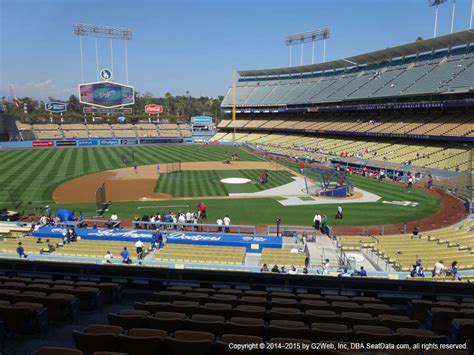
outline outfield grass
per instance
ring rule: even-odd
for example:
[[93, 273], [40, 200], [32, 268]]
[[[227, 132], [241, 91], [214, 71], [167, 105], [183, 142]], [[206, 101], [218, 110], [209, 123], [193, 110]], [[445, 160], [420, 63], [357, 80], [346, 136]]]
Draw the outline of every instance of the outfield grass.
[[[11, 151], [0, 151], [0, 202], [12, 201], [37, 201], [52, 202], [51, 198], [52, 192], [57, 185], [75, 177], [94, 172], [128, 166], [175, 162], [176, 161], [223, 161], [226, 150], [229, 154], [238, 153], [240, 160], [247, 161], [258, 161], [262, 158], [235, 147], [225, 146], [167, 145], [153, 146], [118, 147], [47, 149], [43, 148]], [[125, 164], [121, 162], [121, 156], [125, 153], [133, 153], [135, 161]]]
[[[120, 161], [120, 153], [134, 151], [135, 161], [128, 166], [171, 162], [179, 160], [184, 161], [222, 161], [225, 151], [230, 153], [237, 152], [241, 160], [256, 161], [262, 158], [236, 148], [228, 146], [215, 146], [171, 145], [169, 146], [154, 146], [99, 148], [40, 149], [34, 150], [0, 151], [0, 208], [6, 207], [11, 209], [38, 214], [46, 203], [50, 204], [54, 212], [60, 208], [68, 208], [78, 211], [82, 210], [87, 216], [95, 215], [96, 204], [54, 204], [51, 200], [52, 191], [58, 184], [75, 177], [97, 171], [123, 167]], [[229, 199], [207, 200], [209, 221], [214, 223], [218, 216], [229, 214], [233, 223], [257, 223], [274, 224], [277, 217], [282, 218], [282, 224], [311, 225], [313, 217], [316, 211], [329, 214], [331, 225], [351, 225], [356, 226], [401, 223], [419, 219], [436, 213], [441, 208], [435, 197], [428, 192], [416, 190], [408, 193], [404, 186], [386, 182], [381, 182], [357, 176], [351, 176], [350, 179], [355, 186], [383, 197], [379, 202], [371, 203], [344, 204], [344, 220], [334, 220], [337, 204], [328, 204], [312, 206], [300, 206], [284, 207], [278, 202], [278, 198], [254, 199]], [[170, 209], [185, 210], [189, 207], [168, 207], [179, 205], [189, 206], [193, 211], [199, 200], [193, 198], [189, 200], [154, 202], [132, 202], [114, 203], [106, 216], [115, 210], [121, 218], [132, 218], [136, 215], [148, 214]], [[418, 207], [407, 207], [381, 203], [383, 201], [409, 201], [418, 203]], [[15, 200], [22, 200], [23, 204], [4, 203], [12, 196], [11, 191], [15, 191]]]
[[[222, 196], [226, 196], [230, 193], [252, 193], [280, 186], [289, 183], [293, 181], [292, 176], [289, 172], [283, 171], [268, 171], [268, 183], [264, 184], [259, 183], [258, 178], [260, 170], [208, 170], [204, 171], [184, 171], [165, 174], [161, 174], [158, 180], [155, 188], [155, 192], [160, 192], [169, 194], [176, 197]], [[230, 184], [222, 183], [220, 180], [225, 178], [245, 178], [252, 181], [244, 184]]]

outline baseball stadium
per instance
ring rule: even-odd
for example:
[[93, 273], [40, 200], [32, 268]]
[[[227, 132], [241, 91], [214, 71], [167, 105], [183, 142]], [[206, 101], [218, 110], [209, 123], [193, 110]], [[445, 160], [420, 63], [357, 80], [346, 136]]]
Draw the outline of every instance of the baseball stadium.
[[[171, 116], [172, 98], [139, 97], [125, 61], [126, 81], [115, 81], [111, 43], [125, 43], [125, 59], [132, 30], [99, 25], [73, 24], [73, 34], [80, 39], [81, 80], [75, 109], [72, 101], [50, 100], [37, 108], [19, 92], [3, 98], [0, 125], [0, 352], [6, 354], [72, 355], [89, 354], [179, 354], [218, 355], [248, 351], [261, 354], [441, 354], [466, 355], [474, 353], [474, 214], [473, 209], [474, 107], [474, 30], [470, 28], [436, 36], [432, 37], [314, 63], [314, 42], [329, 40], [332, 30], [325, 28], [286, 37], [284, 42], [290, 49], [290, 66], [263, 68], [265, 63], [229, 70], [227, 84], [213, 114]], [[84, 79], [86, 56], [82, 54], [88, 40], [95, 43], [95, 58], [99, 58], [97, 40], [109, 42], [113, 70], [98, 68], [96, 83]], [[313, 63], [303, 64], [303, 43], [313, 43]], [[291, 65], [291, 47], [301, 45], [301, 65]], [[437, 11], [444, 1], [430, 1]]]

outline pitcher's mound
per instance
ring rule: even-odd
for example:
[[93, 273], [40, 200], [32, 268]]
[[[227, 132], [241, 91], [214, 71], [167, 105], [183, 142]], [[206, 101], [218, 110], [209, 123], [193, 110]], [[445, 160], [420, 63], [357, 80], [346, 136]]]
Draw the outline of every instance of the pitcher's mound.
[[250, 179], [242, 178], [226, 178], [219, 180], [223, 183], [232, 184], [243, 184], [247, 183], [251, 181]]

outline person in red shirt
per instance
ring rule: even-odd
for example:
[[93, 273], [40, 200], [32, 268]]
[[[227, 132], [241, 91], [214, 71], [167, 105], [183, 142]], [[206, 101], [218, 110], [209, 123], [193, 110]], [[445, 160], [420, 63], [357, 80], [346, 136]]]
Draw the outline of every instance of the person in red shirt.
[[200, 202], [197, 207], [199, 215], [198, 217], [202, 219], [206, 219], [207, 217], [207, 212], [206, 214], [207, 206], [202, 202]]

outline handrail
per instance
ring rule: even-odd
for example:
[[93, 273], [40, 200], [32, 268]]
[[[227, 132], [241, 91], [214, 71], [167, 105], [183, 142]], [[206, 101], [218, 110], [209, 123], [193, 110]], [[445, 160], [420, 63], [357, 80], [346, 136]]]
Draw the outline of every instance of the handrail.
[[231, 233], [231, 229], [237, 229], [237, 234], [242, 234], [241, 231], [243, 229], [247, 229], [251, 231], [244, 234], [249, 234], [256, 235], [256, 229], [255, 225], [236, 225], [232, 224], [228, 225], [210, 224], [198, 223], [197, 224], [193, 223], [185, 223], [163, 222], [152, 222], [136, 221], [132, 221], [134, 226], [144, 225], [151, 226], [166, 226], [174, 228], [175, 227], [191, 227], [191, 230], [198, 228], [202, 231], [203, 228], [207, 228], [207, 232], [211, 232], [211, 228], [215, 229], [222, 232]]

